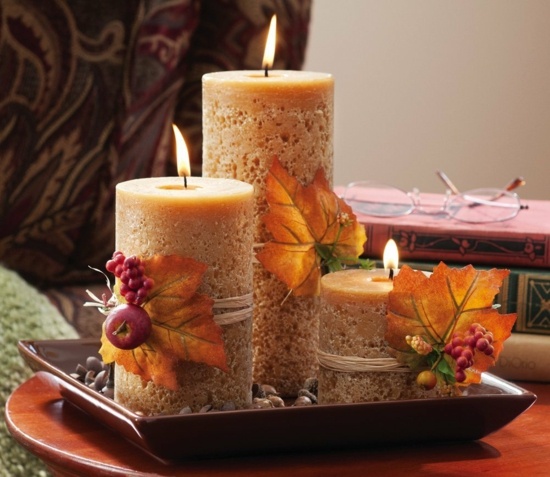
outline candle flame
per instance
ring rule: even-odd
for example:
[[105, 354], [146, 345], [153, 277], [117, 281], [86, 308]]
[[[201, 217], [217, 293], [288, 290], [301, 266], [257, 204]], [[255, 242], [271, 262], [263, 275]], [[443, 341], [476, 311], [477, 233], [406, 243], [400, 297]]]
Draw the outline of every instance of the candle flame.
[[178, 127], [173, 124], [172, 126], [176, 142], [176, 149], [177, 165], [178, 175], [181, 177], [186, 177], [190, 176], [190, 164], [188, 150], [183, 137]]
[[393, 269], [397, 269], [398, 267], [399, 255], [396, 243], [393, 239], [389, 239], [385, 247], [383, 255], [384, 270]]
[[267, 70], [273, 66], [275, 53], [276, 41], [276, 15], [273, 15], [271, 19], [270, 26], [266, 43], [262, 65], [265, 70], [267, 76]]

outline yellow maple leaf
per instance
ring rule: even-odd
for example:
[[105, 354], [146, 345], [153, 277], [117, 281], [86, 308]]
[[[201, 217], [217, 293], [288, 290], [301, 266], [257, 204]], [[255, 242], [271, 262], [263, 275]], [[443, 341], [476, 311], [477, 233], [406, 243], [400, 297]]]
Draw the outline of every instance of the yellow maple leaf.
[[[430, 277], [405, 265], [394, 279], [394, 289], [390, 292], [388, 303], [386, 340], [395, 353], [398, 360], [414, 367], [429, 365], [450, 376], [447, 381], [454, 382], [451, 374], [456, 368], [456, 361], [448, 354], [444, 352], [445, 345], [451, 342], [454, 336], [466, 336], [471, 325], [480, 324], [493, 335], [493, 353], [489, 356], [476, 350], [473, 357], [473, 365], [465, 370], [466, 378], [462, 384], [475, 383], [480, 381], [482, 373], [495, 363], [503, 347], [504, 341], [509, 337], [517, 315], [513, 314], [501, 314], [493, 306], [493, 301], [509, 271], [495, 269], [479, 271], [470, 265], [460, 269], [453, 269], [441, 262]], [[422, 336], [424, 341], [433, 347], [434, 351], [426, 356], [417, 355], [407, 343], [406, 336]]]
[[174, 390], [178, 388], [176, 369], [180, 361], [192, 361], [209, 365], [227, 371], [227, 363], [222, 336], [221, 327], [215, 323], [212, 310], [213, 300], [206, 295], [197, 293], [207, 266], [202, 263], [190, 258], [173, 255], [171, 256], [156, 256], [142, 261], [148, 276], [154, 278], [154, 286], [143, 305], [152, 320], [152, 331], [145, 343], [131, 350], [122, 350], [112, 345], [103, 332], [101, 339], [102, 345], [99, 352], [106, 363], [115, 362], [125, 368], [129, 372], [140, 375], [142, 379]]
[[318, 170], [311, 184], [303, 186], [283, 168], [278, 159], [274, 158], [266, 180], [266, 199], [269, 205], [269, 211], [262, 219], [274, 239], [264, 245], [263, 249], [257, 253], [256, 257], [267, 270], [274, 274], [290, 288], [295, 295], [319, 295], [321, 268], [325, 267], [331, 271], [339, 269], [342, 264], [358, 263], [358, 257], [363, 253], [366, 236], [364, 228], [357, 220], [350, 207], [331, 190], [322, 169]]

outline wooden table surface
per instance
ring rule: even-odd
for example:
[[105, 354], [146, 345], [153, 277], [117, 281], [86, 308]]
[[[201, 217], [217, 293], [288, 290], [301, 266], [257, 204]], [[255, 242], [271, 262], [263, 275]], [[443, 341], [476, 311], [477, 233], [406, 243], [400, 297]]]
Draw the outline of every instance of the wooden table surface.
[[6, 406], [6, 420], [10, 431], [19, 443], [45, 461], [57, 476], [139, 476], [143, 475], [166, 476], [316, 476], [397, 476], [401, 475], [430, 477], [439, 476], [550, 476], [550, 384], [532, 383], [518, 383], [522, 387], [535, 393], [539, 397], [532, 407], [503, 428], [480, 441], [468, 442], [389, 446], [350, 451], [342, 451], [228, 458], [187, 462], [167, 465], [146, 454], [62, 399], [58, 392], [35, 376], [14, 391]]

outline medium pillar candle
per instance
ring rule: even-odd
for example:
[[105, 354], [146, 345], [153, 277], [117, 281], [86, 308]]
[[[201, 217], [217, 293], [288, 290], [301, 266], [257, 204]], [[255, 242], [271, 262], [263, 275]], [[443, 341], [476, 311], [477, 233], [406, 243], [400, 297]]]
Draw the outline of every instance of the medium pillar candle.
[[388, 272], [383, 270], [366, 270], [355, 269], [326, 274], [321, 280], [320, 330], [319, 335], [319, 359], [320, 363], [318, 387], [319, 404], [349, 403], [426, 397], [426, 393], [415, 382], [416, 376], [410, 369], [399, 365], [389, 352], [384, 338], [386, 330], [386, 315], [389, 292], [393, 289], [393, 283], [388, 277]]
[[[253, 185], [255, 193], [255, 213], [254, 236], [257, 248], [269, 240], [270, 236], [261, 219], [268, 209], [265, 194], [265, 180], [274, 157], [278, 158], [288, 172], [304, 185], [310, 184], [318, 168], [323, 168], [328, 180], [332, 186], [333, 156], [333, 78], [330, 74], [295, 71], [280, 71], [274, 70], [266, 78], [263, 71], [237, 71], [206, 74], [203, 78], [203, 176], [239, 179]], [[257, 263], [254, 267], [254, 378], [257, 382], [272, 384], [283, 395], [295, 395], [308, 377], [316, 376], [317, 370], [316, 354], [318, 335], [318, 300], [314, 297], [296, 297], [292, 295], [285, 300], [289, 289], [274, 276]]]
[[230, 401], [240, 408], [247, 407], [251, 402], [252, 372], [252, 258], [253, 188], [249, 184], [234, 180], [188, 177], [186, 189], [182, 177], [166, 177], [130, 180], [116, 186], [116, 249], [126, 254], [146, 258], [156, 255], [176, 255], [192, 258], [208, 266], [198, 291], [217, 301], [241, 297], [250, 313], [245, 313], [245, 319], [230, 324], [222, 325], [224, 344], [229, 370], [228, 374], [200, 363], [181, 361], [178, 371], [179, 390], [172, 391], [151, 382], [144, 383], [139, 376], [127, 372], [118, 365], [115, 374], [115, 399], [129, 409], [147, 414], [176, 413], [188, 405], [195, 412], [205, 405], [220, 406]]

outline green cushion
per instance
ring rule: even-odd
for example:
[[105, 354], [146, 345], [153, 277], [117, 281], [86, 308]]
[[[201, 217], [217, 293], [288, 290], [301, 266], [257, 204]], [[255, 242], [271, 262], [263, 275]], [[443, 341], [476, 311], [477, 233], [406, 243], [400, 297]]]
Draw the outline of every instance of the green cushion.
[[18, 353], [17, 342], [22, 339], [54, 339], [77, 338], [77, 334], [45, 296], [32, 287], [14, 272], [0, 266], [0, 368], [0, 401], [2, 418], [0, 422], [0, 475], [13, 477], [18, 476], [44, 476], [48, 475], [43, 464], [18, 444], [7, 431], [4, 417], [6, 400], [14, 389], [33, 374]]

